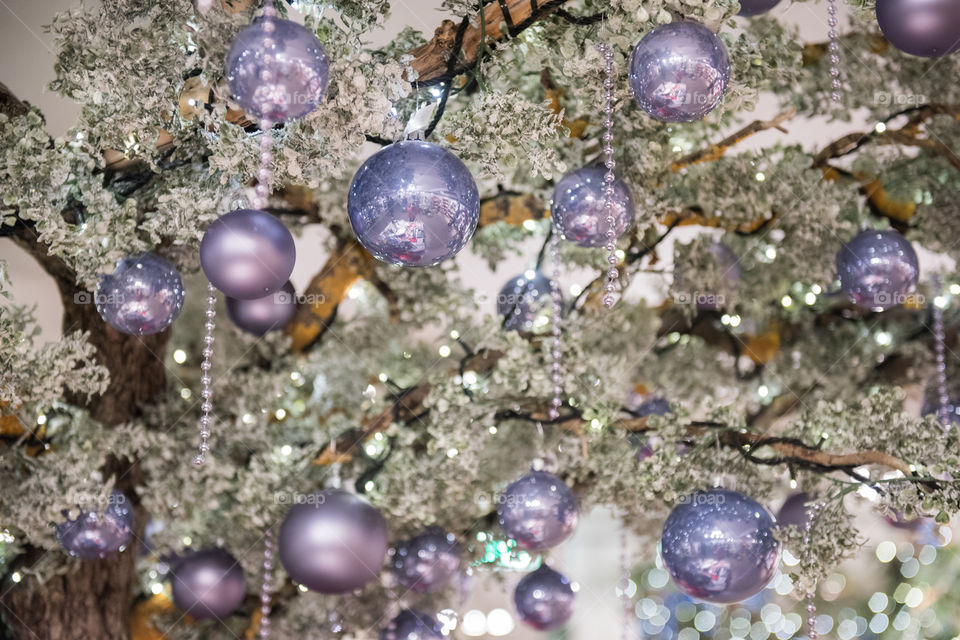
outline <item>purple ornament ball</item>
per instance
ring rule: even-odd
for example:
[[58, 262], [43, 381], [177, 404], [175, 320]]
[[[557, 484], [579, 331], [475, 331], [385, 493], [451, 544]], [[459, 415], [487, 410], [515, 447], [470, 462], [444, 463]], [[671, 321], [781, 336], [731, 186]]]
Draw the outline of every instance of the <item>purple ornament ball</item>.
[[517, 585], [514, 595], [514, 602], [520, 618], [528, 625], [538, 630], [555, 630], [565, 625], [573, 613], [575, 595], [570, 581], [563, 575], [543, 564], [536, 570], [525, 576]]
[[446, 587], [460, 570], [460, 548], [454, 535], [436, 527], [430, 527], [422, 533], [397, 545], [392, 560], [392, 569], [397, 580], [404, 588], [417, 593], [430, 593], [438, 591]]
[[517, 542], [520, 547], [530, 550], [543, 550], [557, 546], [569, 537], [576, 527], [579, 517], [579, 512], [575, 496], [563, 480], [548, 472], [533, 470], [509, 485], [503, 493], [497, 497], [499, 522], [505, 533]]
[[784, 527], [793, 525], [802, 530], [804, 529], [812, 516], [812, 510], [807, 504], [814, 499], [811, 495], [805, 492], [798, 492], [789, 496], [779, 510], [776, 519], [779, 526]]
[[222, 619], [227, 617], [242, 604], [246, 593], [246, 582], [244, 573], [237, 560], [229, 553], [222, 549], [214, 548], [192, 552], [181, 559], [171, 570], [171, 588], [173, 601], [178, 610], [196, 619]]
[[387, 550], [387, 527], [383, 516], [362, 497], [337, 489], [329, 489], [314, 494], [290, 509], [281, 526], [278, 538], [278, 555], [285, 569], [294, 581], [314, 591], [327, 594], [345, 593], [358, 589], [376, 578], [382, 567]]
[[908, 241], [896, 230], [867, 231], [860, 233], [842, 248], [837, 257], [837, 267], [841, 288], [856, 305], [862, 308], [875, 311], [883, 311], [904, 303], [915, 290], [919, 276], [919, 263], [916, 253]]
[[[567, 174], [555, 186], [552, 199], [551, 214], [557, 227], [565, 239], [584, 247], [602, 247], [608, 243], [607, 232], [611, 229], [607, 222], [608, 214], [605, 193], [605, 177], [608, 170], [601, 164], [592, 164]], [[613, 182], [614, 190], [612, 204], [614, 237], [618, 238], [626, 232], [634, 219], [634, 205], [630, 191], [625, 182], [618, 178]]]
[[694, 493], [673, 509], [666, 521], [660, 543], [660, 552], [664, 565], [679, 588], [690, 596], [714, 603], [734, 603], [750, 598], [762, 590], [775, 575], [779, 562], [781, 545], [774, 535], [775, 521], [766, 508], [743, 494], [725, 489], [712, 489], [708, 491]]
[[293, 270], [296, 258], [296, 251], [293, 236], [278, 218], [264, 211], [245, 209], [225, 214], [212, 223], [205, 233], [200, 246], [201, 266], [208, 280], [228, 297], [244, 300], [261, 298], [280, 290], [288, 280]]
[[292, 284], [288, 281], [280, 290], [263, 297], [249, 300], [244, 300], [227, 297], [226, 306], [229, 317], [237, 327], [246, 332], [260, 337], [268, 332], [283, 328], [294, 316], [296, 309], [296, 292]]
[[349, 189], [348, 214], [355, 234], [364, 247], [379, 260], [399, 266], [422, 267], [434, 265], [457, 254], [471, 238], [479, 220], [479, 193], [474, 179], [466, 165], [450, 152], [436, 145], [422, 141], [409, 140], [399, 142], [384, 148], [369, 158], [358, 170]]
[[323, 100], [329, 81], [329, 62], [326, 52], [314, 34], [308, 29], [290, 20], [259, 18], [237, 35], [226, 57], [225, 68], [232, 97], [248, 114], [274, 122], [284, 122], [305, 116]]
[[952, 53], [960, 49], [960, 3], [955, 0], [876, 0], [876, 15], [881, 30], [888, 41], [900, 50], [912, 55], [924, 57], [937, 57]]
[[539, 272], [527, 272], [510, 279], [500, 291], [497, 298], [497, 313], [504, 318], [503, 329], [510, 331], [534, 332], [548, 326], [553, 306], [551, 280]]
[[635, 46], [630, 65], [629, 81], [638, 105], [655, 119], [667, 122], [684, 123], [702, 119], [719, 104], [726, 90], [730, 75], [730, 65], [727, 50], [721, 39], [704, 25], [691, 21], [681, 21], [657, 27], [644, 36]]
[[417, 610], [405, 609], [392, 619], [379, 635], [379, 640], [441, 640], [445, 638], [440, 624], [433, 616]]
[[113, 274], [101, 277], [95, 296], [96, 308], [103, 320], [119, 331], [133, 335], [155, 334], [167, 328], [181, 312], [185, 296], [180, 274], [170, 262], [153, 253], [145, 253], [138, 256], [129, 257], [120, 261]]
[[781, 0], [740, 0], [740, 10], [738, 15], [748, 17], [759, 15], [767, 12], [773, 9]]
[[84, 511], [75, 520], [69, 520], [55, 526], [55, 534], [59, 543], [70, 555], [85, 560], [93, 560], [103, 558], [110, 554], [124, 550], [133, 533], [134, 515], [132, 505], [123, 493], [113, 489], [105, 509]]

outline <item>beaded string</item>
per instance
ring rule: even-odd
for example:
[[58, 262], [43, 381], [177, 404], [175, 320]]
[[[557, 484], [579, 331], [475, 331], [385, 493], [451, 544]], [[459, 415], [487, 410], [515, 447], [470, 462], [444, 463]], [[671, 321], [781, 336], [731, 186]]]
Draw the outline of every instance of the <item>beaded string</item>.
[[212, 420], [211, 413], [213, 408], [212, 403], [212, 379], [210, 374], [212, 363], [216, 309], [216, 291], [213, 285], [208, 282], [207, 287], [207, 305], [205, 326], [204, 347], [202, 351], [203, 360], [201, 364], [201, 396], [202, 402], [201, 406], [202, 414], [200, 421], [200, 439], [199, 450], [194, 459], [194, 464], [198, 466], [204, 464], [209, 447], [210, 429]]
[[945, 331], [943, 313], [943, 307], [938, 302], [942, 297], [941, 279], [937, 276], [933, 280], [933, 288], [936, 294], [933, 306], [933, 330], [935, 341], [935, 348], [937, 372], [936, 378], [937, 394], [937, 412], [938, 420], [945, 431], [950, 427], [949, 400], [947, 386], [946, 364]]
[[605, 43], [600, 43], [595, 46], [604, 58], [605, 64], [605, 74], [604, 87], [605, 91], [604, 120], [605, 131], [602, 137], [604, 145], [605, 166], [607, 171], [604, 177], [604, 187], [606, 222], [606, 242], [608, 270], [603, 301], [604, 306], [609, 309], [615, 305], [614, 291], [618, 275], [616, 251], [615, 188], [615, 166], [612, 129], [613, 125], [615, 70], [613, 50]]
[[[817, 640], [818, 636], [816, 628], [816, 616], [817, 610], [815, 601], [816, 585], [816, 580], [813, 585], [806, 595], [806, 604], [808, 635], [809, 640]], [[817, 516], [820, 508], [820, 503], [815, 503], [810, 506], [804, 528], [804, 545], [806, 553], [810, 555], [810, 545], [812, 538], [811, 532], [813, 523]]]
[[[194, 457], [194, 463], [197, 467], [203, 464], [210, 449], [209, 445], [212, 405], [212, 379], [210, 373], [212, 366], [215, 320], [216, 289], [208, 282], [208, 292], [203, 355], [201, 383], [202, 413], [200, 421], [200, 442], [198, 454]], [[251, 204], [252, 208], [262, 210], [267, 206], [273, 174], [272, 170], [273, 154], [273, 122], [268, 119], [261, 119], [258, 124], [261, 131], [260, 139], [259, 168], [257, 174], [257, 182]], [[264, 19], [263, 29], [267, 34], [275, 32], [276, 25], [273, 21], [277, 14], [272, 0], [265, 0], [262, 15]]]
[[830, 30], [828, 34], [829, 40], [829, 51], [830, 71], [832, 91], [831, 94], [832, 101], [838, 104], [842, 104], [843, 100], [842, 84], [840, 78], [839, 58], [840, 48], [839, 35], [837, 31], [838, 19], [837, 17], [838, 11], [836, 4], [836, 0], [828, 0], [828, 18], [827, 22]]
[[619, 595], [623, 610], [624, 619], [622, 633], [622, 640], [628, 640], [632, 636], [631, 632], [634, 615], [629, 591], [631, 576], [630, 566], [628, 552], [628, 538], [625, 519], [621, 527], [620, 550], [620, 561], [621, 577], [619, 585]]
[[551, 348], [553, 395], [552, 402], [548, 414], [551, 421], [559, 418], [559, 410], [562, 405], [562, 323], [563, 302], [559, 282], [561, 263], [560, 231], [554, 221], [550, 241], [550, 248], [552, 260], [551, 293], [553, 306], [552, 313], [552, 344]]
[[269, 636], [270, 625], [273, 559], [274, 555], [273, 546], [273, 532], [272, 528], [268, 528], [265, 532], [264, 541], [263, 568], [263, 579], [260, 599], [261, 601], [260, 611], [261, 615], [258, 636], [262, 640], [267, 640]]

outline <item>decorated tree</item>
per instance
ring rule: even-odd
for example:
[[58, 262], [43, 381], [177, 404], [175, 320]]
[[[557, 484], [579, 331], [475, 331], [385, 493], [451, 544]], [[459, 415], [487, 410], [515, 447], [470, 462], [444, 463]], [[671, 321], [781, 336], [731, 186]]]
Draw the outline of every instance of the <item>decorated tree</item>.
[[[960, 21], [953, 3], [852, 2], [849, 26], [829, 5], [832, 42], [804, 45], [791, 29], [763, 13], [772, 3], [719, 0], [444, 0], [448, 16], [431, 35], [406, 28], [381, 48], [366, 44], [390, 10], [385, 0], [278, 3], [115, 0], [58, 15], [51, 26], [58, 52], [54, 90], [82, 106], [76, 126], [53, 139], [40, 112], [0, 86], [0, 233], [28, 252], [55, 281], [65, 309], [60, 340], [38, 345], [33, 310], [10, 301], [0, 307], [0, 520], [4, 544], [0, 612], [6, 638], [350, 638], [440, 636], [432, 613], [452, 606], [457, 572], [511, 564], [502, 556], [535, 558], [568, 537], [580, 512], [608, 506], [636, 539], [636, 560], [650, 562], [669, 513], [664, 545], [696, 528], [706, 502], [720, 519], [757, 513], [756, 545], [742, 551], [771, 564], [741, 585], [754, 592], [768, 582], [785, 545], [801, 596], [859, 549], [849, 498], [867, 489], [881, 514], [949, 522], [960, 501], [951, 373], [959, 286], [950, 266], [919, 275], [914, 243], [950, 262], [957, 257], [960, 89], [953, 89]], [[522, 619], [538, 629], [557, 627], [574, 605], [568, 579], [545, 564], [524, 577], [515, 595]], [[539, 272], [510, 280], [493, 308], [453, 257], [461, 248], [495, 264], [531, 246], [543, 247], [527, 257]], [[817, 150], [793, 143], [734, 150], [744, 139], [813, 118], [872, 123]], [[700, 599], [725, 603], [751, 595], [683, 572], [700, 561], [666, 550], [663, 559], [678, 584]], [[776, 527], [760, 514], [791, 487], [808, 492], [810, 516], [798, 526]], [[322, 245], [295, 258], [317, 272], [304, 291], [289, 287], [294, 235], [308, 228]], [[668, 295], [656, 301], [637, 293], [639, 280], [653, 272]], [[778, 102], [778, 116], [758, 121], [749, 115], [762, 94]], [[904, 407], [908, 389], [928, 386], [925, 416]], [[404, 558], [425, 549], [433, 560], [407, 575]], [[558, 279], [585, 273], [564, 301]], [[556, 598], [545, 618], [536, 601], [544, 590]], [[911, 15], [939, 10], [924, 28]], [[392, 571], [380, 570], [389, 541]]]

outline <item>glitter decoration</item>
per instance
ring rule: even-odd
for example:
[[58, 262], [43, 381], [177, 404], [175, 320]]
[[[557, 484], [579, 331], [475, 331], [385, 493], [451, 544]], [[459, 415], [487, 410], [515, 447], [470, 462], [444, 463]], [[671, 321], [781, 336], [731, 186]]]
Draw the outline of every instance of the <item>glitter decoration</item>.
[[153, 253], [146, 253], [126, 258], [120, 261], [113, 274], [103, 276], [98, 285], [94, 299], [98, 313], [112, 327], [124, 333], [141, 336], [158, 333], [169, 327], [182, 310], [185, 296], [180, 274], [170, 262]]
[[518, 584], [514, 593], [514, 602], [520, 618], [527, 624], [535, 629], [543, 631], [558, 629], [566, 624], [573, 612], [575, 593], [569, 579], [543, 563], [538, 569], [526, 575]]
[[726, 90], [730, 75], [730, 64], [727, 50], [721, 39], [704, 25], [693, 21], [682, 21], [660, 26], [647, 33], [635, 46], [630, 65], [629, 81], [638, 105], [655, 119], [667, 122], [682, 123], [700, 120], [719, 105]]
[[520, 547], [530, 550], [543, 550], [556, 546], [565, 540], [573, 533], [579, 518], [579, 511], [574, 494], [562, 479], [545, 471], [532, 470], [510, 485], [497, 497], [499, 522], [505, 533], [516, 541]]
[[854, 303], [862, 308], [875, 311], [883, 311], [904, 303], [915, 290], [919, 276], [919, 265], [917, 255], [908, 241], [896, 230], [867, 230], [860, 233], [843, 246], [837, 257], [837, 269], [842, 289]]
[[549, 320], [553, 310], [552, 293], [552, 281], [540, 272], [527, 272], [509, 280], [498, 293], [497, 302], [497, 314], [503, 317], [503, 329], [510, 331], [532, 332], [544, 327]]
[[96, 560], [124, 549], [132, 536], [134, 523], [134, 512], [131, 504], [125, 495], [117, 490], [112, 490], [105, 508], [92, 510], [82, 511], [76, 519], [66, 521], [55, 526], [55, 534], [58, 541], [69, 554], [83, 560]]

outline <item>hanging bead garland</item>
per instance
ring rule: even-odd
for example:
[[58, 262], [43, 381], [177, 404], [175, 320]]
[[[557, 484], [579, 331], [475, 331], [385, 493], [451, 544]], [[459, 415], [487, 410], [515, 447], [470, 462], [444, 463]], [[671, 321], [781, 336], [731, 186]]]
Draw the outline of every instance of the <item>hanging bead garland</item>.
[[604, 86], [605, 92], [604, 121], [605, 131], [603, 135], [605, 166], [607, 170], [604, 180], [604, 193], [606, 217], [606, 243], [608, 268], [603, 303], [606, 308], [612, 308], [615, 303], [614, 292], [618, 275], [616, 251], [615, 187], [615, 166], [613, 142], [613, 122], [615, 75], [614, 55], [612, 49], [604, 42], [595, 46], [604, 58], [605, 64], [605, 75]]
[[935, 343], [936, 364], [937, 368], [936, 379], [937, 401], [937, 417], [942, 427], [947, 430], [951, 424], [950, 415], [950, 401], [948, 395], [946, 367], [945, 329], [943, 315], [943, 306], [937, 303], [942, 301], [942, 292], [940, 278], [935, 276], [932, 284], [932, 288], [935, 295], [933, 307], [933, 328]]
[[559, 410], [562, 404], [562, 312], [563, 300], [559, 280], [561, 265], [561, 234], [554, 221], [550, 241], [550, 247], [552, 262], [551, 292], [553, 305], [552, 318], [552, 348], [551, 346], [553, 396], [548, 415], [551, 420], [557, 420], [559, 416]]
[[203, 360], [201, 364], [201, 396], [202, 402], [201, 407], [202, 415], [200, 419], [200, 441], [198, 454], [194, 457], [194, 464], [198, 466], [204, 464], [209, 447], [210, 430], [212, 419], [212, 381], [211, 374], [212, 364], [216, 308], [216, 290], [212, 284], [208, 282], [207, 287], [208, 294], [205, 326], [204, 347], [202, 351]]
[[269, 639], [271, 606], [273, 559], [274, 555], [273, 546], [273, 531], [271, 527], [265, 531], [264, 544], [263, 567], [263, 579], [261, 593], [261, 604], [260, 609], [261, 615], [258, 636], [261, 640], [265, 640]]
[[[816, 614], [817, 610], [815, 601], [816, 589], [816, 580], [810, 590], [806, 595], [806, 604], [808, 635], [809, 640], [817, 640], [818, 634], [816, 627]], [[804, 526], [804, 546], [807, 554], [809, 554], [812, 537], [811, 532], [813, 523], [817, 517], [820, 507], [819, 502], [815, 502], [810, 506]]]
[[828, 47], [829, 53], [831, 84], [831, 98], [834, 103], [842, 104], [843, 100], [842, 84], [840, 78], [839, 58], [840, 48], [839, 35], [837, 31], [838, 19], [838, 10], [836, 4], [836, 0], [828, 0], [828, 21], [829, 31], [828, 36], [830, 41]]

